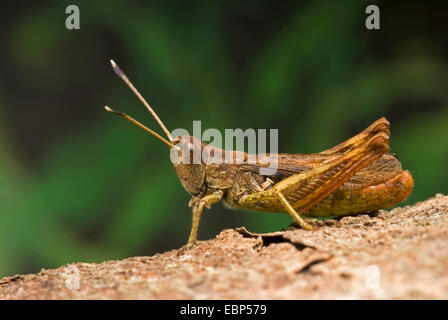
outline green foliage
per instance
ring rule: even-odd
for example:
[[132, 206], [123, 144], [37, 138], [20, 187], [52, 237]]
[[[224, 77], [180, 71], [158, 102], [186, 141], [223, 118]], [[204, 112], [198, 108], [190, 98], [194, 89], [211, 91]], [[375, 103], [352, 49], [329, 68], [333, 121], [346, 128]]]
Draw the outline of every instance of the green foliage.
[[[286, 9], [273, 12], [268, 2], [247, 4], [234, 1], [232, 10], [208, 1], [189, 6], [182, 2], [150, 4], [140, 1], [77, 1], [81, 11], [81, 31], [66, 31], [64, 27], [66, 1], [36, 7], [27, 13], [17, 12], [17, 18], [8, 25], [9, 36], [1, 40], [5, 58], [15, 77], [11, 82], [19, 89], [24, 82], [28, 89], [45, 97], [57, 95], [51, 106], [37, 99], [30, 101], [14, 98], [27, 92], [5, 88], [0, 90], [0, 110], [4, 116], [0, 120], [0, 276], [22, 272], [38, 271], [40, 267], [52, 267], [75, 261], [101, 261], [105, 259], [118, 259], [135, 254], [142, 255], [181, 246], [186, 241], [190, 225], [189, 195], [182, 188], [172, 169], [166, 147], [136, 128], [102, 111], [105, 104], [133, 115], [153, 128], [158, 127], [107, 65], [110, 58], [116, 59], [157, 111], [170, 130], [180, 127], [191, 130], [193, 120], [202, 120], [202, 128], [279, 128], [281, 152], [318, 152], [350, 137], [384, 114], [392, 123], [392, 149], [415, 178], [415, 189], [407, 203], [423, 200], [436, 193], [448, 191], [448, 176], [445, 166], [448, 155], [448, 95], [444, 87], [448, 79], [447, 61], [441, 58], [443, 49], [435, 39], [397, 37], [397, 32], [367, 31], [364, 26], [366, 2], [340, 1], [315, 1], [305, 4], [290, 3]], [[205, 213], [200, 229], [200, 239], [211, 237], [225, 227], [244, 225], [254, 231], [272, 231], [288, 226], [289, 216], [229, 211], [218, 205]], [[263, 30], [239, 34], [255, 20]], [[38, 157], [25, 151], [31, 144], [28, 139], [38, 143]], [[33, 130], [13, 125], [22, 121], [35, 124]], [[42, 110], [27, 122], [31, 108]], [[246, 17], [248, 24], [234, 22], [231, 18]], [[406, 14], [392, 7], [393, 14]], [[398, 24], [389, 24], [388, 29], [399, 28]], [[384, 56], [373, 53], [382, 49]]]

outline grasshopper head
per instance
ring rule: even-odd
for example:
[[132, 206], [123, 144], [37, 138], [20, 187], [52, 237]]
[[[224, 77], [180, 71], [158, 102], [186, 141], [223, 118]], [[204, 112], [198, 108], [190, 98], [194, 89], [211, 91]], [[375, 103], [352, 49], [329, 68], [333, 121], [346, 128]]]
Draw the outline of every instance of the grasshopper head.
[[115, 72], [128, 86], [132, 90], [158, 123], [167, 136], [168, 141], [155, 132], [134, 119], [128, 115], [105, 106], [106, 111], [116, 114], [126, 119], [148, 132], [161, 141], [170, 147], [171, 153], [171, 160], [181, 183], [188, 192], [193, 195], [198, 195], [202, 189], [205, 179], [205, 175], [206, 165], [202, 158], [202, 150], [207, 145], [198, 139], [192, 136], [180, 136], [175, 139], [173, 139], [170, 133], [158, 116], [143, 97], [134, 86], [129, 79], [112, 59], [111, 64]]
[[199, 139], [192, 136], [180, 136], [174, 139], [172, 142], [174, 146], [171, 149], [170, 156], [177, 175], [184, 188], [192, 195], [198, 195], [203, 187], [205, 179], [206, 165], [202, 154], [206, 144]]

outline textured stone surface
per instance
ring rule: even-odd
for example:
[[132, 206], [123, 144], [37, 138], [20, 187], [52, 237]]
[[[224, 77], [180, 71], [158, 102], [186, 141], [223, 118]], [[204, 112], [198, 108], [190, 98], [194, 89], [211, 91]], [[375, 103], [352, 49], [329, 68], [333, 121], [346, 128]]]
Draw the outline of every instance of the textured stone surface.
[[[438, 195], [432, 199], [410, 206], [389, 211], [383, 210], [373, 214], [344, 217], [340, 219], [318, 220], [311, 221], [316, 227], [311, 232], [290, 227], [285, 231], [266, 234], [254, 234], [243, 228], [222, 231], [215, 239], [203, 241], [189, 250], [174, 250], [148, 257], [134, 257], [119, 261], [107, 261], [99, 264], [79, 263], [63, 266], [57, 269], [43, 270], [37, 274], [19, 275], [0, 279], [0, 299], [7, 299], [334, 299], [448, 299], [448, 196]], [[80, 271], [80, 286], [78, 290], [67, 289], [66, 281], [70, 280], [68, 270], [75, 265]]]

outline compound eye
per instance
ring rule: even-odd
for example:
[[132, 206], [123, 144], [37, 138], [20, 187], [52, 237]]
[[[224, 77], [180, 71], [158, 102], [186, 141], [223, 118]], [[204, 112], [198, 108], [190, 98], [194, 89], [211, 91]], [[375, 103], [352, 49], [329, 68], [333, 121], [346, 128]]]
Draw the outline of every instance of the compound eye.
[[180, 141], [181, 143], [181, 137], [177, 137], [171, 142], [173, 145], [177, 145]]

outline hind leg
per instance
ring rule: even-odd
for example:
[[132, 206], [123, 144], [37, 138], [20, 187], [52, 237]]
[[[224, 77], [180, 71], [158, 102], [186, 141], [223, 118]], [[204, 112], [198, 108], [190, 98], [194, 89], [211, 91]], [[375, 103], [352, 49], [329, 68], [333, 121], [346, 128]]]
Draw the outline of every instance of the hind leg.
[[373, 123], [367, 128], [363, 131], [355, 136], [336, 146], [321, 152], [320, 154], [329, 154], [344, 153], [360, 145], [366, 141], [370, 137], [375, 134], [379, 132], [384, 132], [390, 135], [390, 130], [389, 132], [390, 125], [389, 121], [384, 117], [379, 119]]
[[405, 170], [385, 182], [355, 190], [337, 190], [319, 203], [312, 209], [306, 213], [307, 216], [318, 217], [339, 216], [359, 213], [373, 211], [391, 207], [405, 200], [410, 194], [413, 187], [413, 179], [409, 171]]

